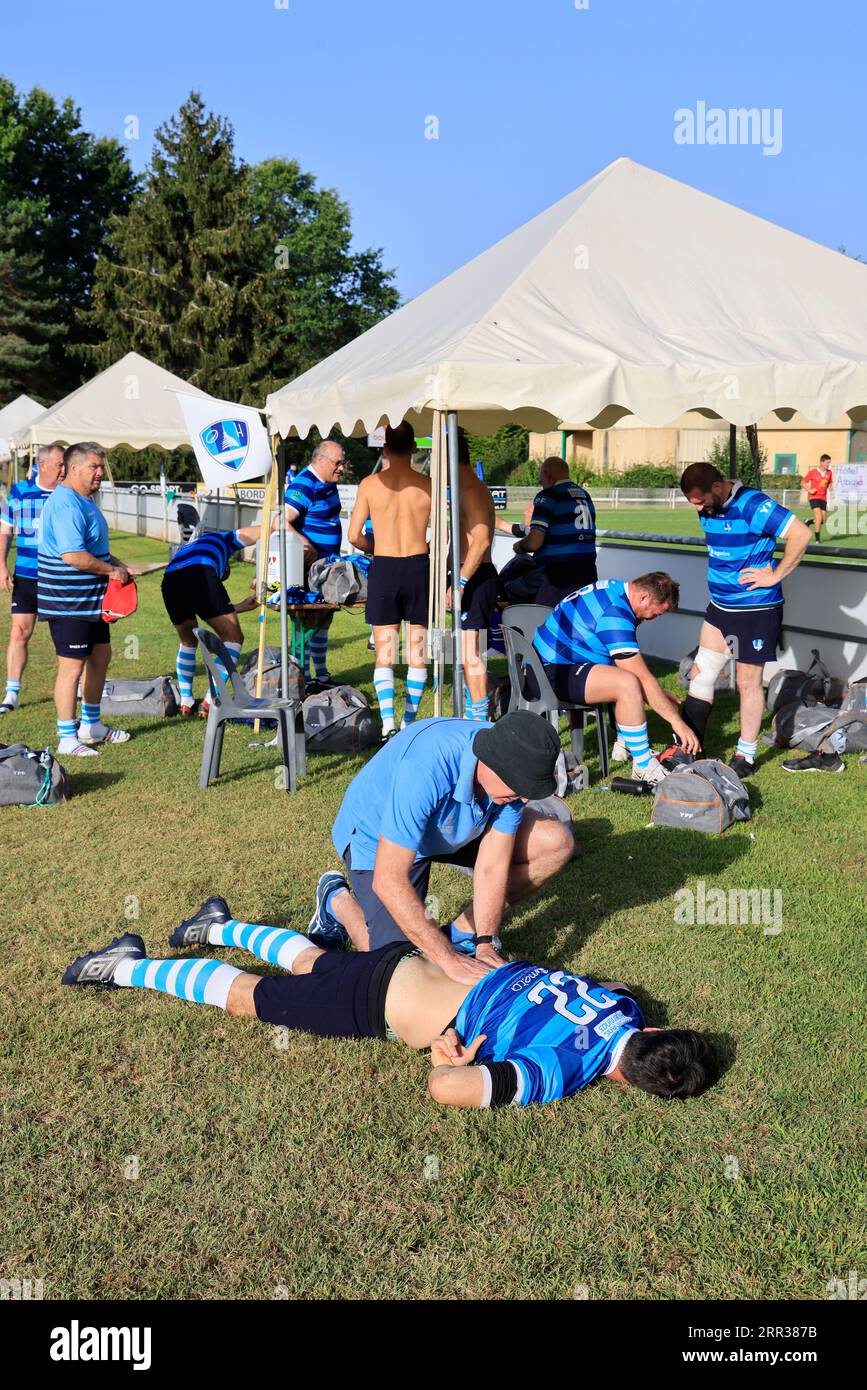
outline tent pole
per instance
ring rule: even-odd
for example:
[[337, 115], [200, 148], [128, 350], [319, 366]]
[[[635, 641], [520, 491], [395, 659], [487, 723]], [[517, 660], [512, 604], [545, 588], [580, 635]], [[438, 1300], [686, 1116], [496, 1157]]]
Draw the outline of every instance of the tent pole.
[[453, 671], [452, 693], [454, 717], [463, 717], [463, 677], [462, 660], [460, 590], [460, 562], [461, 540], [460, 509], [460, 485], [458, 455], [458, 417], [456, 411], [449, 411], [447, 417], [448, 470], [450, 499], [451, 570]]
[[287, 539], [285, 506], [281, 504], [285, 493], [285, 481], [286, 469], [284, 444], [282, 440], [276, 444], [275, 459], [277, 471], [277, 494], [279, 505], [279, 567], [280, 601], [281, 693], [283, 699], [288, 698], [289, 683], [288, 668], [289, 643], [288, 626], [287, 577]]
[[737, 428], [735, 424], [730, 424], [729, 429], [729, 479], [734, 480], [737, 476]]
[[[256, 699], [261, 697], [262, 689], [266, 631], [266, 607], [270, 528], [271, 514], [275, 503], [277, 472], [274, 461], [275, 436], [271, 437], [272, 456], [272, 466], [264, 490], [260, 531], [257, 584], [257, 596], [259, 603], [259, 632], [257, 670], [255, 686]], [[259, 719], [254, 724], [254, 732], [259, 733]]]

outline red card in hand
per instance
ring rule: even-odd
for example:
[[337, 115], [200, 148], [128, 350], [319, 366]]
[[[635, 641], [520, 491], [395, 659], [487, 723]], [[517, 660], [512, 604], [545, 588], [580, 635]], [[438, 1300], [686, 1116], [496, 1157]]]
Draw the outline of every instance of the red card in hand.
[[111, 623], [132, 614], [136, 611], [138, 603], [138, 597], [136, 583], [132, 578], [126, 585], [122, 585], [119, 580], [112, 578], [108, 582], [103, 599], [102, 616], [104, 621]]

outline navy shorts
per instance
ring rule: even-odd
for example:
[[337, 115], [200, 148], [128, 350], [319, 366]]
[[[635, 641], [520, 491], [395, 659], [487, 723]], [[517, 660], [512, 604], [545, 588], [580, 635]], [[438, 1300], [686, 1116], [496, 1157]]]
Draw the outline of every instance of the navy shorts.
[[[546, 675], [556, 695], [567, 704], [581, 705], [586, 704], [585, 685], [594, 663], [587, 662], [579, 665], [551, 664], [543, 663]], [[540, 693], [538, 683], [532, 669], [525, 668], [524, 688], [526, 697], [532, 700], [539, 698]]]
[[305, 975], [269, 975], [261, 977], [255, 988], [253, 998], [257, 1017], [264, 1022], [325, 1037], [342, 1038], [386, 1038], [385, 1001], [389, 982], [398, 962], [416, 950], [403, 937], [398, 944], [391, 943], [382, 949], [365, 952], [328, 951], [317, 959], [311, 972]]
[[111, 639], [109, 625], [101, 619], [95, 621], [72, 617], [49, 618], [49, 628], [57, 656], [82, 659], [88, 657], [95, 646], [109, 644]]
[[461, 594], [461, 626], [464, 631], [487, 631], [491, 628], [493, 613], [497, 606], [499, 578], [497, 570], [491, 562], [482, 563], [468, 581]]
[[[358, 870], [353, 868], [351, 862], [351, 846], [347, 846], [343, 856], [353, 894], [362, 910], [367, 924], [370, 950], [376, 950], [390, 943], [407, 942], [407, 938], [373, 889], [373, 870]], [[410, 868], [409, 879], [421, 902], [425, 902], [427, 898], [431, 865], [435, 862], [470, 868], [474, 867], [482, 837], [477, 837], [452, 854], [417, 860]]]
[[737, 610], [729, 610], [717, 607], [712, 601], [706, 611], [706, 620], [722, 633], [729, 643], [737, 662], [759, 666], [776, 659], [782, 627], [783, 603], [771, 607]]
[[597, 582], [597, 566], [595, 557], [588, 556], [586, 559], [565, 564], [553, 564], [545, 567], [535, 602], [553, 609], [568, 596], [584, 586]]
[[403, 621], [427, 628], [429, 617], [430, 556], [426, 553], [407, 557], [374, 556], [368, 575], [368, 586], [365, 613], [366, 622], [374, 626], [395, 626]]
[[11, 613], [22, 615], [34, 615], [38, 612], [37, 591], [37, 579], [14, 575], [11, 602]]
[[234, 606], [217, 572], [210, 565], [198, 564], [164, 574], [161, 587], [163, 601], [170, 620], [176, 626], [197, 618], [207, 619], [233, 612]]

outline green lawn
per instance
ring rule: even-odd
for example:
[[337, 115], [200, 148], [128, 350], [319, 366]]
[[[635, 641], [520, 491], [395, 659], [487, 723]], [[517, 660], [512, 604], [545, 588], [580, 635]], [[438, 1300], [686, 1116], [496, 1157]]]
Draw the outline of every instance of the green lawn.
[[[764, 752], [753, 788], [755, 819], [719, 838], [647, 828], [649, 803], [603, 790], [591, 757], [592, 787], [571, 803], [583, 854], [555, 884], [510, 916], [504, 933], [508, 952], [637, 984], [652, 1023], [694, 1026], [718, 1035], [729, 1065], [720, 1085], [698, 1101], [675, 1106], [603, 1082], [582, 1095], [544, 1108], [477, 1113], [439, 1111], [425, 1095], [426, 1060], [394, 1045], [281, 1038], [267, 1027], [142, 991], [102, 994], [61, 990], [59, 976], [70, 959], [130, 927], [159, 955], [171, 927], [217, 891], [241, 918], [306, 928], [317, 875], [334, 861], [328, 827], [361, 758], [315, 755], [298, 796], [274, 790], [275, 751], [249, 748], [250, 729], [227, 731], [222, 781], [204, 794], [196, 789], [203, 727], [179, 720], [138, 722], [132, 742], [70, 766], [73, 799], [55, 810], [4, 809], [2, 1231], [4, 1277], [43, 1279], [45, 1298], [314, 1298], [825, 1298], [827, 1281], [866, 1267], [857, 1206], [862, 1162], [864, 884], [867, 866], [863, 811], [867, 769], [849, 756], [844, 776], [797, 779], [780, 772], [779, 755]], [[768, 936], [760, 926], [683, 926], [675, 921], [675, 892], [704, 879], [708, 887], [781, 889], [784, 930]], [[114, 630], [115, 675], [172, 671], [175, 647], [154, 575], [141, 581], [141, 611]], [[22, 709], [3, 721], [2, 739], [53, 744], [52, 658], [45, 630], [36, 634]], [[334, 626], [332, 670], [372, 695], [366, 627], [357, 615], [342, 614]], [[433, 880], [446, 920], [460, 905], [467, 880], [442, 868]], [[711, 753], [729, 754], [737, 726], [727, 697], [714, 718]], [[126, 559], [161, 558], [159, 544], [124, 535], [113, 546]], [[237, 566], [230, 582], [236, 596], [247, 591], [252, 571]], [[128, 638], [138, 638], [139, 660], [122, 656]]]

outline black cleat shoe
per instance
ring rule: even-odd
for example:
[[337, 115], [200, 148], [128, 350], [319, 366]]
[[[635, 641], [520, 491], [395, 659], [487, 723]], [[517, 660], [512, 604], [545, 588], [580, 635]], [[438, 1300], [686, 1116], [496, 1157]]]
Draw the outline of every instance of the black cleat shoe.
[[62, 985], [90, 985], [103, 989], [120, 988], [113, 981], [115, 966], [123, 959], [143, 959], [146, 955], [144, 942], [140, 935], [125, 933], [100, 950], [83, 955], [68, 966], [61, 980]]
[[222, 897], [212, 897], [205, 901], [195, 915], [181, 923], [172, 933], [169, 938], [169, 945], [174, 948], [180, 948], [208, 944], [208, 934], [210, 926], [214, 924], [223, 924], [232, 919], [232, 915], [226, 902]]
[[756, 766], [755, 762], [744, 757], [743, 755], [735, 754], [729, 761], [728, 766], [742, 779], [753, 775], [756, 770]]
[[845, 762], [835, 753], [824, 753], [820, 751], [816, 751], [802, 758], [783, 761], [782, 768], [788, 772], [826, 772], [837, 773], [845, 771]]

